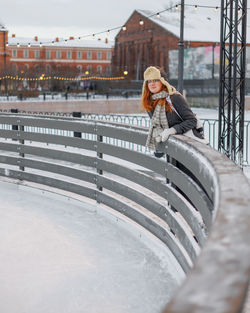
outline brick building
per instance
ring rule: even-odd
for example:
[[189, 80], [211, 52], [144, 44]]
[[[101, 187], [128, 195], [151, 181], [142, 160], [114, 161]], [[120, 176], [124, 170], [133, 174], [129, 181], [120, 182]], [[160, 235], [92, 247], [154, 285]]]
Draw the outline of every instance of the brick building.
[[3, 70], [6, 66], [7, 62], [9, 58], [8, 57], [7, 47], [8, 37], [8, 33], [4, 26], [0, 25], [0, 72], [3, 72]]
[[[132, 79], [139, 80], [143, 79], [143, 73], [146, 67], [152, 65], [157, 65], [163, 67], [168, 73], [169, 67], [169, 50], [178, 49], [179, 36], [180, 32], [180, 12], [174, 9], [171, 11], [166, 11], [160, 14], [154, 12], [142, 10], [135, 10], [115, 38], [114, 52], [112, 62], [113, 74], [126, 70], [128, 71], [128, 76]], [[220, 40], [220, 15], [219, 11], [210, 9], [197, 12], [194, 8], [190, 9], [185, 8], [184, 39], [184, 43], [185, 47], [215, 46], [219, 44]]]
[[0, 71], [1, 75], [5, 74], [9, 75], [38, 76], [43, 74], [48, 75], [55, 75], [70, 76], [85, 75], [86, 71], [91, 75], [96, 75], [111, 76], [111, 62], [113, 46], [113, 42], [98, 40], [97, 38], [90, 40], [79, 40], [71, 37], [67, 40], [63, 40], [59, 38], [51, 39], [41, 39], [36, 36], [33, 38], [23, 38], [17, 37], [13, 34], [9, 37], [7, 29], [0, 25]]

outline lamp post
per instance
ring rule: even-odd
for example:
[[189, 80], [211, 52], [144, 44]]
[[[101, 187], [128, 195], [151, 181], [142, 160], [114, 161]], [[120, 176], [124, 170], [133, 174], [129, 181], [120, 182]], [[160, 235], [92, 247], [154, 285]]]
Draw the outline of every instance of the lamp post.
[[[4, 55], [3, 53], [4, 59], [4, 75], [6, 76], [7, 65], [6, 58], [7, 54], [6, 49], [6, 36], [7, 32], [4, 28], [3, 33], [3, 39]], [[5, 79], [5, 92], [8, 98], [8, 82], [6, 77]]]
[[180, 23], [180, 37], [178, 45], [179, 50], [178, 61], [178, 91], [181, 93], [183, 93], [183, 77], [184, 59], [184, 38], [183, 40], [184, 34], [184, 0], [181, 0], [181, 4]]

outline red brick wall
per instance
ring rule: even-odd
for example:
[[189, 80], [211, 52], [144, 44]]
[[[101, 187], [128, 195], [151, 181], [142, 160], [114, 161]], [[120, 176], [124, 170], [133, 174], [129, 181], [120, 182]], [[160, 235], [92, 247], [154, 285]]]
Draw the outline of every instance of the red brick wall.
[[[129, 78], [134, 79], [142, 79], [144, 70], [151, 65], [157, 65], [162, 67], [168, 72], [168, 50], [178, 48], [178, 37], [167, 31], [142, 15], [135, 11], [133, 13], [126, 23], [126, 31], [122, 30], [117, 34], [114, 51], [114, 55], [112, 61], [112, 66], [113, 72], [117, 74], [121, 73], [127, 69]], [[144, 22], [143, 26], [139, 24], [141, 18]]]
[[4, 64], [6, 61], [6, 65], [7, 64], [9, 57], [8, 57], [6, 44], [8, 41], [8, 35], [7, 31], [0, 31], [0, 71], [3, 72], [4, 72], [5, 68]]
[[[125, 31], [121, 30], [116, 37], [113, 59], [112, 60], [112, 69], [114, 73], [119, 74], [123, 73], [124, 69], [128, 71], [128, 77], [132, 79], [143, 79], [143, 73], [146, 68], [151, 65], [157, 65], [163, 67], [167, 73], [168, 71], [168, 61], [169, 63], [168, 54], [169, 50], [178, 49], [179, 38], [169, 32], [135, 10], [134, 12], [125, 24], [127, 29]], [[201, 41], [185, 41], [185, 47], [194, 48], [204, 46], [212, 46], [220, 43]], [[139, 24], [141, 18], [144, 22], [143, 26]]]
[[[35, 68], [39, 71], [38, 67], [46, 68], [48, 64], [51, 68], [57, 68], [58, 65], [62, 68], [70, 68], [71, 73], [69, 71], [68, 75], [73, 73], [78, 74], [79, 72], [78, 66], [82, 67], [81, 73], [83, 73], [87, 70], [92, 74], [97, 74], [98, 70], [98, 66], [102, 66], [101, 74], [109, 76], [108, 67], [111, 68], [111, 59], [108, 59], [107, 53], [110, 52], [112, 57], [112, 48], [97, 48], [73, 47], [72, 48], [68, 42], [68, 47], [42, 46], [41, 48], [39, 45], [30, 47], [26, 46], [22, 46], [18, 47], [16, 45], [12, 45], [6, 46], [6, 51], [8, 55], [8, 68], [12, 73], [9, 74], [15, 74], [14, 71], [17, 73], [26, 69], [27, 68], [34, 73]], [[2, 31], [0, 32], [0, 54], [3, 47]], [[40, 57], [35, 59], [35, 51], [40, 51]], [[92, 55], [91, 59], [87, 58], [87, 51], [91, 51]], [[50, 58], [46, 60], [46, 51], [50, 51]], [[71, 50], [72, 56], [71, 58], [67, 58], [67, 52]], [[23, 54], [24, 50], [28, 50], [28, 55], [27, 59]], [[0, 68], [3, 63], [3, 58], [1, 53], [0, 56]], [[78, 51], [82, 52], [82, 56], [79, 60], [77, 56]], [[57, 57], [57, 51], [61, 51], [61, 57], [59, 60]], [[97, 56], [98, 51], [102, 53], [100, 61]], [[16, 50], [17, 56], [13, 57], [12, 50]], [[6, 44], [8, 41], [6, 32], [6, 34]], [[91, 66], [91, 70], [89, 70], [88, 66]]]

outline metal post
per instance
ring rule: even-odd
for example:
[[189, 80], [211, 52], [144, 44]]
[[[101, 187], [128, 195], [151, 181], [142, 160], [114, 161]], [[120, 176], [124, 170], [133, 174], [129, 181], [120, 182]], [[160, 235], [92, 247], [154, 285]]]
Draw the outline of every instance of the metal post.
[[181, 0], [181, 4], [180, 23], [180, 39], [178, 44], [179, 50], [178, 69], [178, 91], [181, 93], [183, 93], [183, 79], [184, 61], [184, 0]]
[[[6, 75], [6, 70], [7, 66], [6, 59], [7, 54], [6, 49], [6, 40], [5, 35], [6, 37], [6, 31], [4, 30], [3, 34], [3, 38], [4, 54], [4, 75]], [[6, 77], [5, 79], [5, 92], [8, 98], [8, 81]]]
[[225, 0], [221, 0], [221, 38], [220, 61], [220, 87], [219, 110], [219, 121], [218, 146], [220, 151], [225, 154], [241, 167], [243, 166], [244, 121], [245, 91], [246, 44], [246, 32], [247, 10], [247, 0], [233, 0], [229, 1]]
[[[82, 116], [81, 112], [72, 112], [72, 116], [74, 117], [81, 118]], [[81, 138], [82, 136], [83, 135], [79, 132], [74, 132], [74, 137], [76, 137]]]
[[[25, 170], [24, 166], [21, 165], [22, 161], [22, 158], [26, 157], [25, 156], [25, 154], [24, 153], [20, 151], [19, 154], [20, 157], [19, 162], [20, 163], [19, 167], [20, 171], [25, 171]], [[19, 129], [20, 139], [22, 136], [22, 132], [24, 132], [24, 127], [23, 125], [19, 125]], [[22, 139], [19, 140], [20, 145], [20, 149], [21, 149], [21, 145], [24, 145], [25, 143], [26, 142]]]
[[[97, 141], [96, 142], [96, 146], [95, 144], [97, 156], [95, 164], [96, 164], [97, 173], [98, 175], [96, 177], [96, 184], [97, 188], [99, 191], [103, 191], [103, 187], [99, 185], [98, 181], [98, 177], [99, 175], [103, 175], [103, 171], [100, 167], [98, 160], [101, 159], [103, 159], [103, 153], [99, 151], [101, 147], [100, 146], [103, 141], [103, 136], [99, 134], [98, 126], [98, 122], [96, 122], [95, 125], [95, 132]], [[99, 199], [97, 198], [96, 197], [97, 203], [101, 203], [97, 200]]]
[[212, 54], [212, 76], [211, 74], [212, 77], [210, 78], [214, 79], [214, 71], [215, 67], [214, 56], [215, 45], [213, 45]]
[[[10, 112], [15, 114], [18, 113], [18, 109], [11, 109]], [[18, 129], [18, 125], [12, 125], [12, 130], [13, 130], [17, 131]]]
[[[99, 146], [98, 148], [97, 146], [97, 158], [102, 159], [103, 159], [103, 153], [99, 152], [98, 151]], [[97, 141], [98, 143], [102, 143], [103, 141], [103, 136], [99, 135], [97, 135]], [[97, 169], [97, 173], [100, 175], [103, 175], [103, 170], [101, 169]], [[98, 190], [100, 191], [104, 191], [103, 190], [102, 186], [98, 186]]]

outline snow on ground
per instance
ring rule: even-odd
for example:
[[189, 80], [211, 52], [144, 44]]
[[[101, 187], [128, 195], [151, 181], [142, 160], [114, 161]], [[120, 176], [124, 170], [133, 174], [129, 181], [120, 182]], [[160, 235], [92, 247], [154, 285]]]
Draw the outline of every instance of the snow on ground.
[[[148, 234], [147, 244], [140, 239], [138, 228], [105, 209], [98, 206], [74, 200], [64, 196], [19, 185], [4, 182], [0, 182], [0, 195], [1, 199], [0, 210], [0, 275], [1, 279], [0, 290], [1, 297], [0, 306], [0, 312], [9, 313], [50, 313], [54, 312], [67, 313], [86, 312], [90, 313], [131, 312], [160, 312], [184, 277], [183, 273], [167, 248]], [[160, 255], [149, 246], [159, 246]]]
[[244, 167], [243, 170], [244, 175], [246, 176], [250, 184], [250, 166], [246, 167]]

